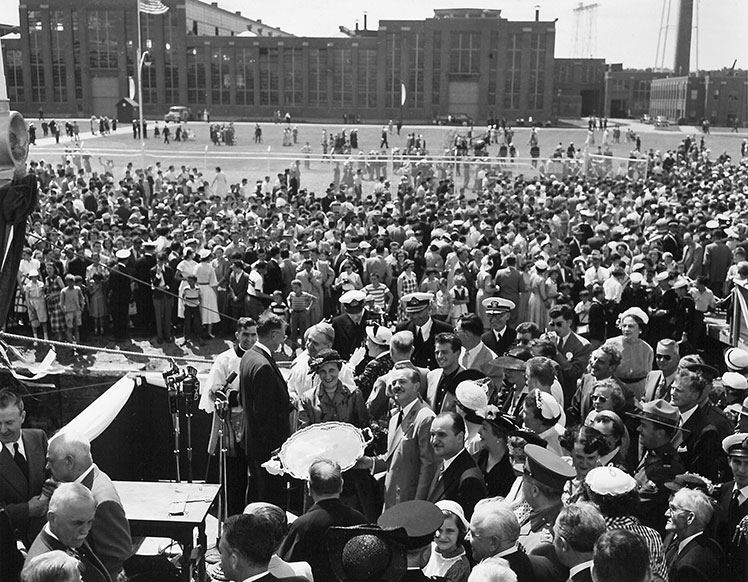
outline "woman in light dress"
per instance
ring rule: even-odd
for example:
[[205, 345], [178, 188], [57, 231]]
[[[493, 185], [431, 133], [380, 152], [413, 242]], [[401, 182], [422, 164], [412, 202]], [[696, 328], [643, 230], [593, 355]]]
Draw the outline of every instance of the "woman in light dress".
[[494, 283], [494, 279], [492, 275], [493, 265], [492, 259], [488, 256], [484, 256], [481, 261], [481, 265], [476, 280], [476, 286], [477, 290], [476, 297], [476, 307], [477, 313], [483, 322], [485, 329], [490, 329], [490, 324], [482, 303], [483, 299], [493, 296], [496, 290]]
[[548, 269], [548, 265], [544, 260], [535, 261], [534, 268], [535, 272], [531, 274], [529, 287], [530, 291], [530, 296], [528, 302], [528, 312], [526, 320], [536, 323], [541, 331], [547, 329], [548, 317], [548, 298], [546, 284], [546, 274]]
[[197, 279], [197, 283], [201, 291], [200, 309], [201, 307], [201, 320], [206, 329], [207, 336], [211, 339], [215, 337], [212, 332], [213, 324], [220, 322], [216, 289], [218, 282], [215, 270], [211, 263], [212, 252], [207, 249], [202, 249], [199, 253], [200, 262], [197, 265], [195, 272]]

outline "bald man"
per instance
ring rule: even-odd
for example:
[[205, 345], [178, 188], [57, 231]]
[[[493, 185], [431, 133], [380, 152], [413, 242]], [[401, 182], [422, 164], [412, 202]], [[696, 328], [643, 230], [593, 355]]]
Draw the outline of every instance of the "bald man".
[[58, 435], [50, 441], [47, 453], [47, 467], [56, 481], [63, 483], [78, 482], [91, 492], [96, 504], [94, 520], [88, 538], [91, 547], [105, 567], [112, 580], [116, 580], [123, 567], [123, 562], [132, 555], [132, 543], [129, 525], [119, 496], [110, 478], [93, 463], [89, 441], [82, 435], [64, 433]]

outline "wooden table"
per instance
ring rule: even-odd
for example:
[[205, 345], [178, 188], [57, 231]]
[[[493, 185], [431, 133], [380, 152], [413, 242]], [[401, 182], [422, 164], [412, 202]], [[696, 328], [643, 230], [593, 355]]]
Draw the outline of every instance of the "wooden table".
[[[205, 530], [205, 518], [219, 491], [219, 485], [198, 483], [138, 482], [115, 481], [114, 485], [121, 499], [133, 536], [146, 536], [170, 538], [180, 543], [182, 547], [181, 571], [183, 580], [187, 581], [191, 580], [191, 569], [196, 566], [198, 575], [197, 580], [202, 582], [205, 578], [205, 562], [204, 558], [207, 545]], [[194, 544], [194, 531], [197, 527], [197, 545]]]

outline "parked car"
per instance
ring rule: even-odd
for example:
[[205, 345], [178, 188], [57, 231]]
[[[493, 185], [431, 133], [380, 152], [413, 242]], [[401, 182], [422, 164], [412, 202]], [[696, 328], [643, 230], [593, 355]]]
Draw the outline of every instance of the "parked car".
[[457, 114], [436, 115], [434, 121], [435, 125], [445, 125], [468, 126], [474, 125], [474, 119], [465, 113], [455, 113]]
[[670, 123], [666, 117], [662, 116], [657, 116], [655, 120], [655, 127], [669, 127]]
[[640, 123], [648, 124], [652, 124], [653, 122], [652, 117], [648, 114], [643, 114], [640, 120], [642, 122]]
[[181, 106], [171, 106], [167, 114], [164, 115], [164, 122], [175, 122], [190, 121], [194, 119], [194, 115], [189, 107]]

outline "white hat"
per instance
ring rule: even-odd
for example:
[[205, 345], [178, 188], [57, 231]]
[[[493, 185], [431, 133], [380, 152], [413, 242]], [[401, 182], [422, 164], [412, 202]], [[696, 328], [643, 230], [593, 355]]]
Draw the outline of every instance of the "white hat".
[[436, 502], [435, 504], [438, 508], [444, 511], [448, 511], [456, 515], [466, 529], [469, 529], [469, 524], [465, 517], [464, 512], [461, 506], [457, 502], [450, 500], [444, 499]]
[[690, 283], [689, 279], [685, 277], [681, 276], [682, 277], [678, 277], [671, 285], [671, 288], [675, 290], [675, 289], [679, 289], [685, 287], [687, 287]]
[[552, 394], [538, 390], [536, 394], [536, 405], [544, 419], [549, 420], [557, 419], [561, 416], [562, 410], [560, 404]]
[[748, 381], [745, 376], [739, 373], [735, 372], [727, 372], [722, 375], [722, 381], [724, 386], [738, 390], [742, 391], [748, 389]]
[[593, 492], [602, 495], [622, 495], [628, 493], [636, 488], [637, 484], [635, 479], [620, 469], [614, 466], [592, 468], [588, 473], [585, 479], [586, 483]]
[[198, 254], [200, 259], [205, 259], [211, 256], [211, 251], [208, 249], [201, 249]]
[[740, 348], [733, 347], [726, 350], [724, 356], [725, 363], [730, 371], [736, 371], [748, 368], [748, 352]]
[[508, 312], [516, 308], [515, 303], [511, 300], [499, 297], [489, 297], [482, 300], [482, 305], [486, 314], [492, 314]]
[[116, 258], [121, 260], [125, 260], [131, 257], [131, 251], [128, 249], [119, 249], [115, 254]]
[[369, 340], [378, 345], [388, 345], [392, 337], [392, 333], [390, 329], [384, 326], [378, 325], [366, 326], [366, 334]]
[[455, 393], [456, 399], [463, 408], [473, 411], [484, 410], [488, 404], [488, 397], [485, 388], [476, 382], [471, 380], [460, 382], [456, 388]]
[[542, 260], [537, 260], [534, 264], [536, 270], [540, 271], [544, 271], [548, 269], [548, 265], [546, 261]]
[[643, 282], [644, 278], [641, 274], [642, 273], [635, 272], [630, 275], [630, 281], [633, 283], [639, 283], [639, 284]]
[[37, 269], [31, 269], [28, 273], [27, 275], [28, 277], [39, 276], [39, 273]]
[[349, 290], [342, 295], [339, 300], [341, 304], [345, 305], [354, 306], [363, 306], [367, 296], [363, 291], [357, 290]]
[[649, 316], [639, 307], [631, 307], [620, 314], [619, 321], [622, 321], [625, 317], [629, 316], [633, 316], [637, 317], [642, 320], [643, 324], [648, 324], [649, 320]]

